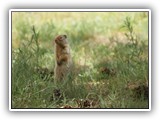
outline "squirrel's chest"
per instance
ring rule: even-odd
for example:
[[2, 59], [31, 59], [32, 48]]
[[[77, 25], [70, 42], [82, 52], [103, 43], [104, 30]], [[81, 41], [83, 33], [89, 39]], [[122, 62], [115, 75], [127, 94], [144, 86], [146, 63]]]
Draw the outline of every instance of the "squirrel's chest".
[[56, 50], [56, 56], [59, 60], [60, 56], [67, 54], [71, 53], [70, 52], [69, 49], [64, 49], [57, 47]]

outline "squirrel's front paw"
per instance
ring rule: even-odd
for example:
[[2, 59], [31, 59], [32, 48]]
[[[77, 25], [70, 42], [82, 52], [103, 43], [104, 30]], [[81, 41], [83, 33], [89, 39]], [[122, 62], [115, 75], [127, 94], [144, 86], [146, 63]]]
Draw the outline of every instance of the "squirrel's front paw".
[[62, 62], [61, 61], [57, 61], [57, 65], [60, 65], [58, 66], [62, 65]]

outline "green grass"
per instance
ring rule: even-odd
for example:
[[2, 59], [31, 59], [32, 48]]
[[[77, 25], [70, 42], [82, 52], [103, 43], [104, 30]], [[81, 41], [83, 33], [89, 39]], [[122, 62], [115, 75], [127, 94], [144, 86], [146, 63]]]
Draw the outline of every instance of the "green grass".
[[[12, 108], [57, 108], [69, 106], [71, 107], [86, 108], [149, 108], [148, 99], [145, 99], [145, 89], [141, 89], [141, 85], [145, 84], [148, 80], [148, 16], [147, 12], [75, 12], [13, 12], [12, 15]], [[72, 73], [64, 83], [55, 85], [54, 82], [53, 73], [55, 61], [54, 54], [55, 54], [53, 40], [59, 34], [67, 34], [69, 38], [69, 42], [71, 47], [71, 51], [74, 63], [74, 68]], [[61, 98], [57, 100], [54, 94], [54, 89], [60, 89]], [[134, 88], [130, 88], [129, 84], [133, 84]], [[89, 106], [85, 105], [89, 102]]]

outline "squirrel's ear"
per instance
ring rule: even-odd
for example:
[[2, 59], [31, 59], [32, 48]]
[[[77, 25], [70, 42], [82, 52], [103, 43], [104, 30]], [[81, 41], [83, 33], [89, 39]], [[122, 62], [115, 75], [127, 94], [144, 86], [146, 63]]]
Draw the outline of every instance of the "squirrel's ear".
[[64, 35], [65, 38], [67, 38], [67, 35]]

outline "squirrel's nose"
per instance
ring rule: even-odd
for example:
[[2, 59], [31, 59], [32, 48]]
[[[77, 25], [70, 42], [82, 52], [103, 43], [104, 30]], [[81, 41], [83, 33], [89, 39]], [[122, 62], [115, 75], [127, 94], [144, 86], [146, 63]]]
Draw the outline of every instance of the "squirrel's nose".
[[67, 38], [67, 35], [64, 35], [65, 38]]

